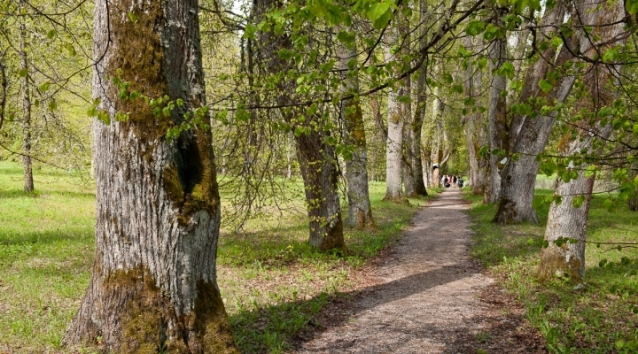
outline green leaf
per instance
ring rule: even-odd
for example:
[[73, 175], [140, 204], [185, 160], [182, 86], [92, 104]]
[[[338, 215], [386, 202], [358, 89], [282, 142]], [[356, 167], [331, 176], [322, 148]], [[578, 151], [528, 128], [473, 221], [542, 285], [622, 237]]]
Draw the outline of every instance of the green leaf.
[[111, 124], [110, 123], [110, 118], [109, 114], [105, 111], [100, 111], [97, 115], [98, 120], [107, 125]]
[[23, 78], [26, 77], [27, 77], [28, 73], [27, 69], [20, 69], [18, 72], [18, 76]]
[[47, 36], [48, 39], [52, 39], [57, 35], [57, 31], [55, 30], [51, 30], [49, 31], [48, 31], [46, 36]]
[[244, 33], [243, 37], [249, 39], [253, 39], [255, 38], [255, 34], [257, 30], [257, 28], [255, 25], [251, 24], [247, 24], [245, 27]]
[[136, 23], [137, 23], [138, 19], [137, 15], [136, 15], [132, 12], [128, 12], [128, 16], [131, 21], [131, 22]]
[[486, 25], [484, 21], [476, 20], [474, 20], [469, 22], [465, 30], [466, 34], [470, 36], [475, 36], [479, 34], [484, 30], [485, 26]]
[[544, 93], [548, 93], [552, 90], [553, 86], [550, 82], [544, 79], [541, 79], [539, 82], [539, 86]]
[[497, 69], [497, 73], [502, 76], [506, 76], [507, 78], [511, 79], [514, 77], [515, 69], [512, 63], [508, 61], [504, 63]]
[[575, 196], [572, 200], [572, 204], [576, 209], [580, 208], [583, 204], [585, 200], [584, 196], [580, 195], [579, 196]]
[[50, 82], [46, 82], [39, 86], [40, 91], [44, 92], [48, 90], [50, 87], [51, 83]]
[[626, 11], [632, 15], [636, 15], [638, 12], [638, 0], [626, 0], [625, 3]]
[[374, 22], [381, 18], [390, 8], [390, 2], [388, 1], [385, 1], [381, 2], [376, 2], [372, 3], [372, 4], [366, 13], [369, 19], [373, 21]]

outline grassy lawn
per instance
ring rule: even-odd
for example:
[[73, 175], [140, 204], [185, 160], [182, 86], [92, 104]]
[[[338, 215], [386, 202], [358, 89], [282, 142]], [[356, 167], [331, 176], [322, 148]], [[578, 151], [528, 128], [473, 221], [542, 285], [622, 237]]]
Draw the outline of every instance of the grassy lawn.
[[[308, 229], [302, 212], [292, 211], [282, 214], [264, 215], [245, 224], [242, 233], [223, 232], [219, 242], [218, 280], [238, 345], [243, 353], [278, 353], [288, 349], [295, 334], [315, 323], [314, 317], [331, 299], [352, 289], [359, 269], [377, 255], [380, 250], [396, 242], [400, 236], [400, 230], [407, 225], [421, 200], [411, 200], [413, 206], [382, 202], [385, 187], [384, 183], [371, 183], [373, 214], [379, 227], [376, 231], [345, 231], [350, 254], [346, 256], [316, 253], [306, 244]], [[22, 171], [20, 165], [0, 161], [0, 352], [61, 352], [59, 345], [67, 325], [76, 312], [88, 283], [93, 256], [95, 186], [90, 182], [67, 173], [45, 168], [35, 171], [36, 192], [32, 194], [22, 192]], [[297, 181], [294, 190], [302, 185]]]
[[[494, 206], [481, 205], [482, 198], [472, 197], [473, 207], [470, 213], [475, 223], [475, 242], [472, 253], [487, 265], [491, 273], [501, 280], [505, 288], [514, 295], [526, 306], [528, 320], [546, 337], [549, 351], [557, 353], [638, 353], [638, 249], [632, 248], [617, 250], [614, 245], [605, 245], [604, 242], [638, 242], [638, 213], [629, 211], [626, 204], [618, 204], [615, 210], [609, 211], [603, 206], [604, 196], [594, 196], [590, 210], [586, 256], [586, 285], [578, 287], [567, 279], [557, 278], [549, 282], [539, 283], [535, 276], [538, 266], [548, 210], [548, 204], [539, 206], [540, 225], [495, 225], [490, 222], [496, 210]], [[541, 198], [551, 195], [550, 190], [537, 190], [536, 197]]]

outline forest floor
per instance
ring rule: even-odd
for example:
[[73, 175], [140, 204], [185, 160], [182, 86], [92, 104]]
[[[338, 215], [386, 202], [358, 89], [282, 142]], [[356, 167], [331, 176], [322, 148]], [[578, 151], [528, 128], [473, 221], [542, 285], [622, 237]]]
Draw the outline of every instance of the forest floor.
[[340, 297], [323, 311], [314, 331], [302, 333], [297, 337], [296, 353], [524, 353], [545, 353], [544, 339], [526, 321], [524, 315], [525, 309], [499, 287], [478, 262], [469, 256], [469, 247], [473, 237], [467, 212], [469, 206], [460, 189], [453, 188], [445, 191], [417, 212], [410, 227], [404, 231], [401, 242], [389, 249], [371, 265], [364, 269], [355, 291]]

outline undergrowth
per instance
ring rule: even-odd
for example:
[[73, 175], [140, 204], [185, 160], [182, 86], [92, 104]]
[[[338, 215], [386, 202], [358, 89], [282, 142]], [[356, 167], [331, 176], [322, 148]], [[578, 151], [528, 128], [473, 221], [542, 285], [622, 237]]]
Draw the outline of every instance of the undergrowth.
[[[593, 196], [589, 217], [586, 256], [586, 273], [585, 284], [576, 284], [565, 278], [556, 278], [541, 284], [536, 277], [548, 211], [548, 205], [541, 205], [537, 210], [541, 224], [503, 225], [491, 223], [496, 210], [495, 206], [481, 204], [482, 197], [469, 196], [473, 203], [470, 214], [474, 221], [475, 236], [472, 251], [473, 255], [482, 261], [501, 282], [506, 289], [525, 305], [528, 320], [547, 339], [547, 350], [557, 353], [638, 353], [638, 250], [634, 248], [618, 249], [607, 243], [628, 242], [638, 242], [638, 214], [621, 205], [610, 212], [603, 205], [605, 198], [601, 196]], [[535, 199], [551, 195], [551, 191], [537, 189]]]
[[[246, 224], [241, 234], [224, 230], [220, 236], [218, 255], [218, 281], [238, 346], [243, 353], [278, 353], [290, 349], [296, 334], [317, 324], [317, 315], [335, 297], [348, 296], [357, 278], [357, 272], [383, 249], [398, 241], [402, 228], [408, 225], [421, 200], [412, 200], [412, 206], [382, 201], [385, 184], [371, 183], [372, 212], [379, 229], [362, 231], [346, 230], [346, 242], [349, 249], [348, 255], [315, 252], [307, 243], [308, 231], [305, 216], [297, 212], [254, 219]], [[74, 175], [46, 168], [34, 170], [36, 193], [22, 193], [22, 168], [14, 163], [0, 161], [0, 352], [61, 352], [60, 343], [66, 327], [78, 309], [88, 283], [93, 256], [95, 215], [95, 200], [94, 185]]]

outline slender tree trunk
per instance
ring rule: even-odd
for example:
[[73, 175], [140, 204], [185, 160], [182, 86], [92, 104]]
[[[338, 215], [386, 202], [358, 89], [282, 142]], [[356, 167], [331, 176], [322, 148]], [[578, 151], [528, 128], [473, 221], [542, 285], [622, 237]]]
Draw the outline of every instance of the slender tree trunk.
[[[481, 187], [477, 184], [481, 181], [479, 167], [479, 160], [484, 158], [479, 155], [478, 133], [478, 129], [480, 129], [479, 112], [471, 107], [467, 107], [469, 113], [464, 117], [465, 125], [465, 134], [468, 151], [468, 163], [469, 167], [468, 178], [468, 183], [472, 188], [473, 192]], [[473, 65], [469, 64], [466, 70], [465, 89], [467, 97], [476, 101], [479, 97], [476, 91], [481, 85], [482, 76], [480, 69], [478, 70]], [[465, 48], [475, 48], [472, 37], [467, 36], [465, 42]], [[481, 189], [479, 194], [483, 194], [483, 190]]]
[[[340, 115], [342, 120], [345, 124], [344, 140], [345, 144], [354, 146], [351, 159], [346, 159], [346, 173], [348, 205], [348, 214], [346, 218], [346, 225], [360, 229], [367, 227], [376, 227], [372, 216], [368, 184], [366, 136], [361, 107], [358, 98], [341, 100]], [[359, 93], [359, 87], [358, 76], [346, 72], [342, 77], [342, 83], [341, 90], [344, 95]], [[347, 70], [347, 62], [357, 56], [356, 47], [347, 48], [343, 45], [339, 45], [339, 69]]]
[[[95, 258], [89, 287], [79, 310], [63, 338], [65, 344], [94, 343], [99, 336], [107, 352], [237, 353], [216, 280], [216, 254], [220, 220], [220, 205], [210, 133], [197, 129], [182, 132], [174, 143], [168, 143], [165, 137], [168, 128], [183, 121], [185, 113], [206, 105], [196, 0], [168, 2], [117, 0], [97, 0], [95, 7], [94, 55], [97, 61], [93, 77], [93, 96], [101, 100], [99, 108], [109, 113], [111, 124], [94, 121], [95, 156], [97, 184], [96, 235]], [[112, 79], [117, 76], [132, 84], [130, 88], [152, 98], [169, 97], [184, 100], [184, 105], [175, 108], [170, 117], [153, 115], [153, 107], [141, 99], [120, 99], [120, 89]], [[127, 122], [116, 122], [115, 112], [129, 112]], [[127, 14], [135, 15], [135, 22]]]
[[[388, 110], [387, 114], [388, 120], [388, 130], [386, 150], [386, 192], [385, 199], [393, 201], [403, 200], [404, 196], [402, 188], [402, 179], [403, 163], [402, 158], [403, 132], [404, 118], [403, 105], [399, 102], [398, 97], [405, 95], [404, 81], [397, 83], [397, 88], [390, 88], [388, 92]], [[397, 39], [397, 30], [396, 26], [392, 26], [388, 31], [387, 43], [395, 43]], [[390, 51], [390, 46], [386, 44], [385, 53], [386, 61], [398, 60]]]
[[[628, 206], [631, 211], [638, 211], [638, 189], [637, 187], [635, 191], [636, 195], [629, 199], [628, 202]], [[638, 175], [638, 163], [632, 163], [634, 164], [630, 166], [629, 171], [629, 175], [633, 181]]]
[[[417, 83], [416, 92], [417, 101], [414, 115], [410, 126], [411, 130], [411, 144], [410, 148], [411, 152], [412, 178], [414, 195], [421, 196], [425, 196], [428, 194], [426, 188], [426, 179], [424, 176], [423, 155], [421, 149], [422, 132], [426, 109], [427, 98], [426, 89], [426, 83], [427, 69], [426, 65], [422, 65], [419, 71], [419, 75]], [[427, 27], [425, 21], [428, 15], [427, 8], [427, 2], [424, 0], [419, 1], [420, 7], [421, 30], [419, 42], [421, 47], [424, 47], [427, 42]]]
[[[557, 177], [553, 194], [561, 198], [561, 203], [553, 202], [550, 207], [545, 237], [549, 244], [542, 252], [539, 274], [541, 279], [560, 273], [568, 275], [575, 281], [581, 281], [585, 272], [585, 247], [587, 219], [595, 176], [585, 176], [586, 163], [578, 163], [571, 159], [568, 171]], [[617, 80], [613, 73], [618, 69], [602, 63], [593, 63], [585, 66], [583, 73], [583, 94], [575, 106], [582, 118], [573, 123], [577, 130], [577, 138], [569, 143], [567, 148], [559, 146], [563, 156], [569, 157], [586, 152], [595, 154], [596, 150], [592, 149], [594, 137], [598, 137], [604, 142], [612, 132], [610, 124], [601, 122], [610, 120], [612, 116], [598, 116], [601, 109], [612, 105], [617, 95], [614, 91], [613, 85]], [[571, 16], [579, 27], [592, 26], [592, 35], [580, 37], [579, 52], [591, 60], [614, 45], [624, 46], [627, 35], [624, 31], [622, 19], [626, 16], [623, 2], [599, 4], [582, 1], [577, 4]], [[571, 241], [558, 245], [555, 241], [565, 238]], [[569, 132], [563, 139], [564, 142], [572, 136]], [[577, 176], [571, 176], [572, 172], [577, 172]]]
[[[26, 26], [23, 17], [20, 24], [20, 68], [23, 73], [21, 80], [21, 89], [23, 116], [22, 124], [23, 134], [23, 152], [24, 192], [30, 192], [34, 191], [34, 184], [32, 168], [31, 150], [32, 146], [31, 141], [31, 102], [29, 86], [29, 71], [28, 58], [26, 50]], [[20, 0], [19, 5], [21, 9], [24, 5], [24, 0]]]
[[[505, 150], [506, 134], [506, 98], [505, 94], [507, 81], [505, 75], [500, 75], [497, 71], [507, 59], [506, 54], [506, 38], [497, 38], [492, 42], [490, 50], [490, 67], [492, 74], [490, 89], [489, 113], [488, 113], [490, 141], [490, 151], [497, 150]], [[498, 200], [500, 188], [500, 180], [499, 161], [501, 158], [497, 155], [491, 154], [490, 159], [487, 188], [485, 189], [484, 201], [488, 203], [493, 203]]]

